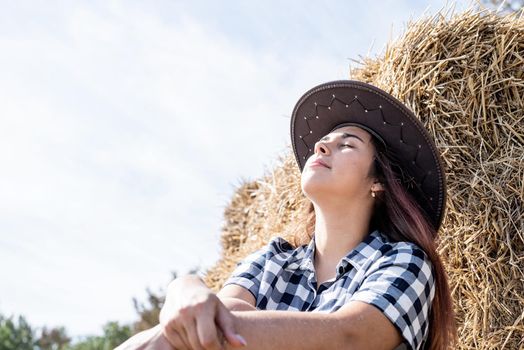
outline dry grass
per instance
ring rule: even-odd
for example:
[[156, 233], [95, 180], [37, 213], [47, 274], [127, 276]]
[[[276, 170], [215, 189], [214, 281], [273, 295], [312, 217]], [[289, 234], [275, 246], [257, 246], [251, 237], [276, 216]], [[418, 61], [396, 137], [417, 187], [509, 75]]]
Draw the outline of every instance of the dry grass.
[[[439, 251], [448, 270], [459, 326], [460, 349], [524, 349], [524, 53], [524, 19], [522, 14], [500, 15], [487, 11], [469, 10], [460, 14], [441, 13], [409, 24], [403, 37], [388, 45], [382, 57], [362, 60], [360, 68], [351, 72], [351, 78], [371, 83], [396, 96], [411, 108], [434, 137], [446, 168], [448, 188], [447, 209], [440, 233]], [[300, 175], [290, 149], [275, 169], [258, 180], [238, 187], [226, 211], [222, 237], [223, 255], [217, 265], [208, 272], [207, 283], [218, 290], [239, 260], [262, 245], [275, 235], [291, 236], [290, 230], [303, 216], [302, 209], [306, 203], [299, 186]]]

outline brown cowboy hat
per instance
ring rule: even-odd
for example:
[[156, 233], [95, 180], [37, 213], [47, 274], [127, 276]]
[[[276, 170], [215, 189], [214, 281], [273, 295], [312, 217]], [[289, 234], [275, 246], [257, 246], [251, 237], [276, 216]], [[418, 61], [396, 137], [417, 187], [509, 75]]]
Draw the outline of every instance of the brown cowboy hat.
[[404, 104], [389, 94], [374, 86], [362, 82], [349, 80], [339, 80], [325, 83], [310, 89], [298, 101], [293, 111], [291, 121], [291, 140], [296, 159], [301, 172], [307, 160], [314, 152], [314, 146], [319, 139], [338, 127], [349, 125], [361, 127], [379, 139], [385, 146], [388, 154], [392, 154], [401, 171], [401, 181], [426, 213], [437, 231], [441, 224], [445, 208], [446, 196], [446, 187], [445, 174], [439, 154], [434, 142], [422, 124]]

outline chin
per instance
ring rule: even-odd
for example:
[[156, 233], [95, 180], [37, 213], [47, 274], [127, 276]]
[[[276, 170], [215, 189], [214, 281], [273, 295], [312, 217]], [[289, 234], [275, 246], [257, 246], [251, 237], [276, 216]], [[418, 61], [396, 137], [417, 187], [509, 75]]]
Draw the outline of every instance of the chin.
[[333, 182], [333, 179], [328, 179], [318, 176], [305, 175], [301, 177], [301, 189], [303, 194], [311, 201], [315, 203], [319, 203], [328, 200], [333, 200], [337, 201], [342, 198], [348, 199], [358, 196], [358, 191], [351, 186]]
[[319, 196], [328, 192], [332, 191], [332, 189], [326, 181], [314, 176], [310, 176], [306, 175], [301, 177], [301, 189], [304, 195], [311, 200]]

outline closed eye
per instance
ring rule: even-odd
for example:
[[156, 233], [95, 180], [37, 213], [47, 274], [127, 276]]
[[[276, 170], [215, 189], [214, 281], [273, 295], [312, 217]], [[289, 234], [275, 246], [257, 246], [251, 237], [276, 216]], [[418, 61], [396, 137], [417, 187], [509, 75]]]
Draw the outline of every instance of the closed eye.
[[341, 144], [341, 148], [342, 147], [354, 148], [355, 147], [348, 144]]

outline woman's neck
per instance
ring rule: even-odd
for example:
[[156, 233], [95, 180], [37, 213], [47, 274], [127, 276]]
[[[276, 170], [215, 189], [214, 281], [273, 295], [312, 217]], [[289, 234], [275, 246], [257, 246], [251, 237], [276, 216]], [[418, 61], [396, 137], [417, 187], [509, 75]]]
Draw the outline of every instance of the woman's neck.
[[350, 251], [356, 247], [369, 233], [369, 223], [372, 209], [362, 205], [358, 206], [340, 206], [327, 210], [321, 207], [315, 206], [315, 269], [319, 270], [335, 272], [335, 268], [339, 261]]

